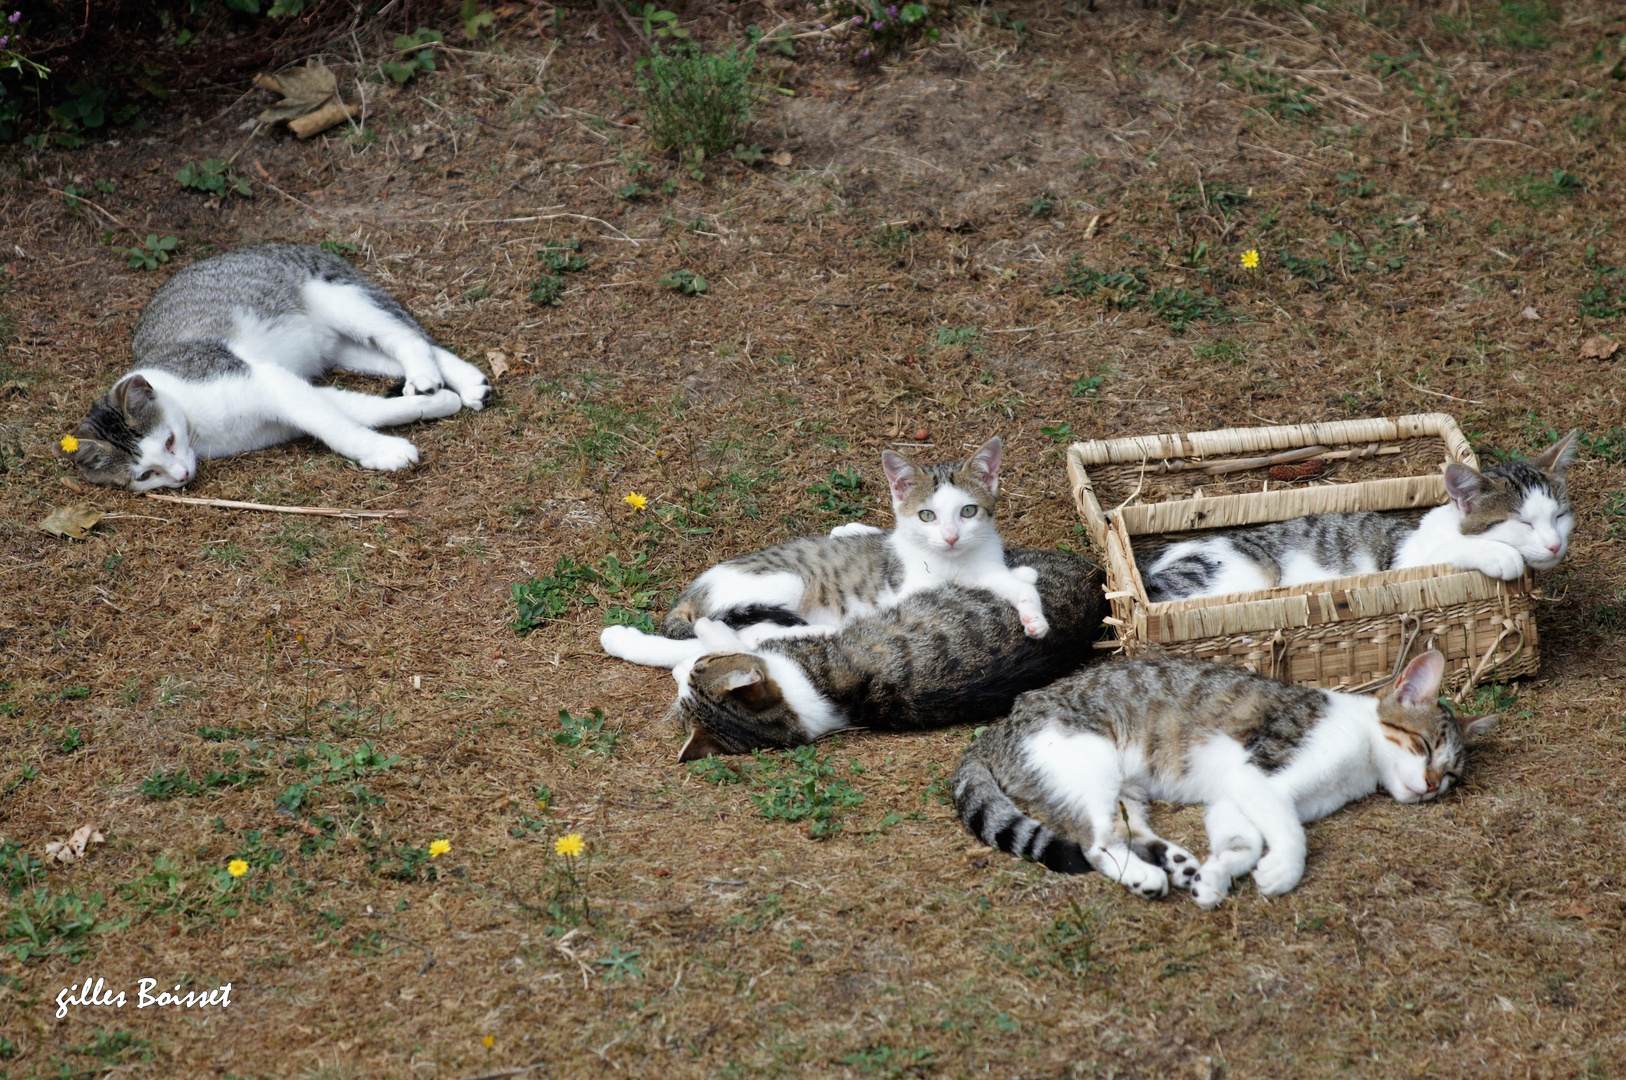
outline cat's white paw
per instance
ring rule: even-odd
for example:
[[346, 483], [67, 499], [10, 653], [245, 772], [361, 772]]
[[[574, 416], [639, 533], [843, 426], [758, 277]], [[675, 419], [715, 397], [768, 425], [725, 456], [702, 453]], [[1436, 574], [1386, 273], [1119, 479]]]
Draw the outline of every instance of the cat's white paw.
[[406, 376], [402, 392], [403, 396], [415, 396], [432, 394], [443, 388], [444, 382], [438, 371]]
[[1011, 569], [1012, 576], [1023, 583], [1031, 585], [1036, 584], [1038, 577], [1038, 571], [1034, 568], [1030, 566], [1021, 566]]
[[408, 439], [381, 435], [376, 442], [371, 444], [366, 451], [356, 456], [357, 463], [367, 469], [382, 471], [394, 471], [408, 468], [419, 461], [419, 451]]
[[860, 522], [855, 521], [839, 525], [831, 529], [829, 536], [834, 537], [847, 537], [879, 533], [883, 531], [877, 527]]
[[438, 419], [453, 415], [463, 407], [463, 399], [453, 390], [444, 388], [432, 394], [422, 396], [421, 415], [422, 419]]
[[1119, 882], [1127, 888], [1148, 898], [1160, 898], [1168, 894], [1168, 876], [1163, 870], [1139, 858], [1126, 847], [1096, 848], [1087, 859], [1091, 864], [1106, 877]]
[[1524, 574], [1525, 561], [1518, 551], [1510, 545], [1488, 541], [1454, 562], [1464, 569], [1476, 569], [1493, 578], [1505, 581], [1515, 580]]
[[445, 349], [435, 345], [433, 353], [445, 383], [460, 395], [463, 406], [477, 412], [482, 409], [492, 389], [484, 373], [478, 368]]
[[470, 387], [458, 387], [457, 389], [462, 405], [472, 411], [482, 411], [487, 398], [491, 392], [491, 386], [483, 378], [477, 385]]
[[1171, 887], [1189, 891], [1199, 874], [1200, 862], [1195, 855], [1180, 846], [1163, 840], [1164, 849], [1158, 863], [1168, 875]]
[[1302, 855], [1271, 850], [1266, 853], [1252, 871], [1253, 880], [1262, 895], [1273, 896], [1285, 894], [1297, 885], [1302, 877], [1304, 862]]
[[606, 654], [618, 658], [630, 660], [642, 654], [646, 636], [643, 632], [633, 627], [622, 625], [605, 626], [599, 635], [601, 646]]
[[1035, 639], [1045, 637], [1049, 631], [1049, 624], [1043, 615], [1038, 613], [1025, 613], [1020, 616], [1026, 635]]
[[1192, 879], [1189, 888], [1194, 901], [1204, 910], [1213, 910], [1224, 900], [1228, 893], [1230, 881], [1229, 876], [1214, 861], [1204, 865]]

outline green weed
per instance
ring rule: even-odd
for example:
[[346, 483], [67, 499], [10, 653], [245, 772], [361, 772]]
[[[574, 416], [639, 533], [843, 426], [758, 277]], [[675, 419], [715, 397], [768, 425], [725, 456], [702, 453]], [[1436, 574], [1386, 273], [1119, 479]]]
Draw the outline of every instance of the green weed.
[[168, 235], [161, 238], [154, 234], [148, 234], [144, 242], [135, 246], [124, 248], [114, 247], [114, 251], [126, 257], [130, 268], [153, 270], [163, 263], [167, 263], [178, 242], [176, 237]]
[[1110, 307], [1129, 308], [1138, 305], [1148, 292], [1147, 278], [1149, 271], [1143, 267], [1134, 267], [1112, 272], [1103, 272], [1082, 264], [1075, 255], [1061, 282], [1047, 289], [1045, 295], [1069, 295], [1082, 298], [1101, 294]]
[[543, 262], [544, 271], [538, 280], [533, 282], [529, 300], [551, 306], [561, 306], [560, 296], [565, 284], [563, 274], [582, 271], [586, 265], [586, 259], [579, 254], [581, 243], [579, 239], [572, 238], [560, 241], [549, 241], [538, 253], [538, 258]]
[[425, 27], [419, 27], [413, 34], [395, 36], [393, 43], [397, 58], [380, 64], [381, 71], [396, 84], [404, 84], [420, 74], [436, 70], [434, 51], [430, 46], [444, 42], [444, 37], [441, 32]]
[[207, 559], [227, 567], [234, 567], [239, 566], [248, 561], [250, 554], [246, 549], [231, 541], [206, 544], [202, 551], [202, 555]]
[[1277, 257], [1284, 269], [1292, 276], [1313, 284], [1323, 284], [1331, 280], [1334, 276], [1330, 260], [1311, 256], [1299, 256], [1285, 250], [1278, 250]]
[[925, 1076], [932, 1071], [937, 1052], [928, 1048], [918, 1047], [900, 1049], [887, 1045], [872, 1045], [840, 1058], [841, 1063], [853, 1066], [865, 1075], [872, 1075], [888, 1080], [900, 1080], [905, 1077]]
[[610, 956], [595, 959], [592, 963], [605, 967], [601, 980], [606, 983], [615, 982], [624, 979], [641, 979], [644, 974], [639, 960], [640, 950], [623, 951], [617, 946], [612, 946]]
[[8, 897], [14, 898], [26, 888], [32, 887], [37, 878], [43, 877], [44, 871], [42, 864], [18, 843], [11, 840], [0, 840], [0, 885]]
[[836, 776], [838, 770], [810, 744], [774, 756], [757, 750], [750, 761], [741, 763], [738, 768], [708, 758], [690, 766], [692, 774], [716, 784], [748, 782], [759, 790], [747, 793], [761, 816], [771, 820], [806, 821], [808, 835], [814, 838], [828, 837], [838, 832], [846, 812], [863, 803], [864, 795]]
[[662, 276], [657, 283], [685, 295], [698, 295], [708, 291], [708, 285], [704, 277], [686, 269], [679, 269]]
[[827, 481], [816, 482], [808, 487], [807, 491], [818, 498], [818, 510], [844, 518], [856, 518], [862, 516], [867, 510], [868, 497], [861, 495], [862, 480], [855, 467], [848, 466], [832, 470]]
[[976, 351], [976, 342], [981, 333], [978, 327], [957, 328], [944, 325], [936, 327], [934, 347], [946, 347], [963, 345], [970, 346]]
[[639, 60], [637, 83], [645, 108], [644, 128], [656, 150], [676, 152], [696, 164], [725, 153], [742, 141], [755, 104], [749, 81], [755, 66], [755, 49], [708, 52], [694, 43], [681, 43], [669, 49], [653, 45], [649, 56]]
[[192, 923], [213, 923], [218, 919], [235, 917], [239, 912], [238, 903], [242, 895], [235, 890], [237, 882], [223, 866], [189, 871], [171, 858], [159, 856], [154, 859], [152, 871], [120, 887], [121, 898], [138, 909], [147, 917], [171, 916]]
[[601, 579], [592, 568], [567, 556], [560, 556], [550, 575], [516, 583], [512, 587], [512, 597], [518, 609], [517, 615], [509, 624], [522, 637], [544, 623], [560, 617], [575, 603], [592, 602], [586, 586]]
[[13, 898], [10, 910], [0, 929], [7, 949], [20, 963], [55, 955], [76, 963], [92, 949], [92, 936], [124, 927], [128, 920], [106, 920], [99, 917], [106, 903], [101, 892], [82, 897], [71, 891], [54, 895], [47, 887], [36, 887]]
[[181, 187], [195, 190], [220, 197], [233, 193], [245, 197], [253, 194], [247, 178], [238, 175], [227, 161], [220, 159], [205, 159], [197, 162], [190, 162], [174, 174], [174, 178]]
[[1218, 361], [1233, 365], [1245, 363], [1247, 348], [1240, 341], [1230, 338], [1222, 338], [1198, 344], [1193, 347], [1193, 356], [1198, 359]]
[[574, 716], [564, 709], [559, 710], [560, 729], [550, 735], [554, 742], [567, 748], [580, 749], [606, 757], [613, 754], [620, 737], [619, 731], [605, 730], [606, 716], [602, 709], [592, 708], [587, 716], [581, 717]]
[[1182, 288], [1160, 288], [1150, 297], [1150, 304], [1154, 312], [1177, 333], [1182, 332], [1193, 323], [1199, 321], [1228, 322], [1235, 321], [1235, 317], [1228, 311], [1218, 297], [1207, 294], [1200, 287], [1193, 290]]
[[1222, 79], [1257, 100], [1255, 107], [1278, 120], [1306, 121], [1316, 119], [1322, 108], [1309, 91], [1292, 83], [1289, 77], [1272, 68], [1258, 66], [1263, 58], [1257, 49], [1250, 49], [1245, 56], [1236, 56], [1220, 65], [1219, 74]]

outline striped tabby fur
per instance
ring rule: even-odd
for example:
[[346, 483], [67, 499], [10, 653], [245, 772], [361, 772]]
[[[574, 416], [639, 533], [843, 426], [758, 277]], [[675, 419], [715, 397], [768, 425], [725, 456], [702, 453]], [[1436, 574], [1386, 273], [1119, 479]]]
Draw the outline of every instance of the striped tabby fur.
[[1449, 502], [1428, 512], [1417, 525], [1376, 513], [1321, 514], [1270, 524], [1219, 532], [1201, 539], [1176, 542], [1138, 563], [1151, 602], [1258, 590], [1362, 573], [1445, 563], [1508, 581], [1530, 569], [1549, 570], [1563, 558], [1575, 520], [1564, 478], [1579, 432], [1575, 430], [1531, 460], [1503, 462], [1481, 471], [1456, 463], [1447, 464], [1444, 475]]
[[680, 692], [670, 714], [691, 732], [680, 759], [807, 743], [833, 730], [856, 727], [893, 731], [915, 730], [990, 719], [1005, 712], [1017, 695], [1068, 673], [1092, 656], [1091, 645], [1100, 632], [1103, 601], [1100, 569], [1076, 554], [1020, 549], [1007, 554], [1013, 565], [1035, 567], [1045, 606], [1055, 613], [1051, 633], [1039, 640], [1026, 635], [1013, 607], [985, 590], [949, 585], [911, 595], [894, 606], [854, 620], [833, 635], [773, 638], [750, 650], [708, 619], [696, 625], [701, 641], [714, 646], [698, 659], [681, 663], [672, 671]]
[[[1172, 883], [1208, 909], [1222, 902], [1234, 877], [1250, 872], [1264, 894], [1286, 893], [1300, 881], [1305, 861], [1304, 825], [1380, 788], [1404, 803], [1435, 799], [1460, 778], [1468, 742], [1494, 727], [1495, 716], [1461, 724], [1436, 698], [1444, 666], [1443, 655], [1430, 651], [1415, 659], [1382, 699], [1288, 685], [1227, 665], [1175, 658], [1139, 659], [1096, 666], [1017, 698], [1008, 719], [986, 731], [964, 755], [953, 781], [960, 818], [984, 843], [1061, 872], [1100, 871], [1145, 896], [1162, 896]], [[1152, 799], [1205, 804], [1211, 854], [1205, 862], [1156, 834], [1146, 806]]]

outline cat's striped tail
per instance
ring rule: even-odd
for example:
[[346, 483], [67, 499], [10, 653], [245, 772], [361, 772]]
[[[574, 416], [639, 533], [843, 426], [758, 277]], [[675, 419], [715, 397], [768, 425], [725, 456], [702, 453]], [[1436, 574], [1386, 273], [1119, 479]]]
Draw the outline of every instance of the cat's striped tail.
[[971, 833], [990, 846], [1027, 860], [1041, 863], [1054, 872], [1076, 874], [1092, 870], [1079, 844], [1058, 835], [1037, 820], [1025, 814], [1005, 792], [988, 766], [976, 757], [974, 748], [963, 757], [953, 779], [954, 798], [961, 819]]

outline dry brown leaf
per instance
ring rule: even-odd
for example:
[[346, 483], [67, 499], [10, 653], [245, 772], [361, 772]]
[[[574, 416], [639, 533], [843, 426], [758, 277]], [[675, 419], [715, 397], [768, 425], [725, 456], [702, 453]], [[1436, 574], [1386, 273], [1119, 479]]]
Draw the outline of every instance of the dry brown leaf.
[[1619, 349], [1620, 343], [1606, 335], [1600, 334], [1587, 339], [1581, 346], [1581, 356], [1585, 358], [1608, 359]]
[[286, 122], [299, 138], [308, 138], [353, 117], [360, 110], [344, 102], [339, 92], [337, 78], [320, 60], [311, 57], [303, 67], [295, 67], [276, 74], [262, 74], [255, 77], [255, 85], [281, 95], [283, 100], [262, 110], [257, 119], [266, 123]]
[[1527, 320], [1534, 321], [1539, 321], [1542, 317], [1537, 309], [1533, 306], [1528, 306], [1520, 312], [1521, 317]]
[[486, 354], [493, 380], [499, 379], [509, 370], [510, 366], [505, 353], [497, 350], [488, 350]]
[[105, 838], [92, 822], [81, 826], [65, 841], [50, 841], [44, 846], [48, 861], [53, 861], [66, 865], [83, 858], [89, 844], [104, 842]]
[[66, 538], [85, 539], [89, 531], [105, 516], [104, 512], [98, 510], [86, 503], [76, 503], [55, 509], [38, 525], [41, 530], [53, 535]]
[[776, 165], [783, 167], [789, 167], [792, 163], [792, 156], [790, 152], [784, 150], [780, 150], [769, 155], [769, 160]]

